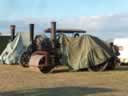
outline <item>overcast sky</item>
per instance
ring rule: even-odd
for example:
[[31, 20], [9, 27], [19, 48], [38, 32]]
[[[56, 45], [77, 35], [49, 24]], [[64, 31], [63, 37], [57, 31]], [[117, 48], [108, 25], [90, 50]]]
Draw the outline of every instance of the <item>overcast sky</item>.
[[57, 21], [57, 27], [60, 28], [69, 28], [82, 29], [87, 30], [87, 33], [90, 34], [96, 35], [101, 38], [106, 39], [110, 39], [118, 37], [128, 37], [128, 0], [0, 0], [0, 31], [3, 32], [9, 32], [9, 25], [12, 24], [16, 24], [17, 26], [17, 31], [28, 31], [28, 24], [31, 23], [35, 23], [36, 25], [36, 32], [43, 32], [44, 29], [50, 26], [49, 22], [53, 21]]

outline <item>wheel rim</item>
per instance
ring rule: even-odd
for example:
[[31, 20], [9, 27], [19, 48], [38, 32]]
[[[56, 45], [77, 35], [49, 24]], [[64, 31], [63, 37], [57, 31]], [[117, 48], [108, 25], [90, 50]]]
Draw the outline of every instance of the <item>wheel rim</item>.
[[88, 71], [92, 71], [97, 72], [106, 70], [106, 69], [108, 65], [108, 61], [107, 63], [108, 59], [107, 61], [101, 64], [92, 66], [92, 65], [89, 64], [88, 69]]

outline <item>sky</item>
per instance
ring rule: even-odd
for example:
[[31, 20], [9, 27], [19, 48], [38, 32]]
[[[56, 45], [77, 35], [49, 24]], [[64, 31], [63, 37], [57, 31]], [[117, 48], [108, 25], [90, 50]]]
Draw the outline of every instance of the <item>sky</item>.
[[43, 32], [44, 29], [50, 27], [50, 22], [52, 21], [56, 21], [57, 23], [57, 28], [81, 29], [87, 30], [87, 33], [90, 34], [95, 35], [103, 39], [111, 39], [119, 37], [128, 37], [128, 5], [128, 0], [0, 0], [0, 32], [9, 32], [9, 25], [14, 24], [18, 25], [17, 26], [17, 31], [28, 31], [28, 24], [32, 23], [36, 23], [36, 27], [35, 31], [38, 32]]

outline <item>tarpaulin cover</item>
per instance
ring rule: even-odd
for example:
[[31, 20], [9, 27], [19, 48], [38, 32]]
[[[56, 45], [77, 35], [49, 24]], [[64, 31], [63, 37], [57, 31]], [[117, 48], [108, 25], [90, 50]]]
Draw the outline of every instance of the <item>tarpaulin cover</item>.
[[78, 70], [80, 69], [87, 68], [88, 66], [88, 64], [95, 65], [96, 65], [100, 64], [104, 62], [113, 56], [114, 56], [114, 55], [111, 49], [105, 42], [94, 36], [86, 35], [84, 35], [79, 37], [73, 38], [75, 37], [67, 37], [66, 35], [62, 35], [61, 37], [60, 35], [60, 39], [59, 41], [61, 45], [62, 60], [63, 64], [67, 64], [68, 66], [74, 70]]
[[18, 34], [17, 32], [15, 39], [12, 41], [8, 43], [5, 49], [2, 53], [0, 57], [0, 61], [2, 65], [4, 63], [7, 64], [18, 64], [19, 62], [20, 57], [22, 53], [26, 50], [26, 48], [30, 43], [30, 41], [29, 32], [19, 32]]

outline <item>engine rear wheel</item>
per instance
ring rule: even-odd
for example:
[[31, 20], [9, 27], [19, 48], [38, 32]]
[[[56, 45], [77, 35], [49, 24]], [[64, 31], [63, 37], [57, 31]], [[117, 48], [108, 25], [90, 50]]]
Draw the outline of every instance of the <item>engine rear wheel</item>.
[[28, 52], [24, 52], [21, 56], [20, 60], [20, 64], [24, 67], [29, 67], [28, 63], [30, 58], [29, 54], [26, 53]]
[[117, 59], [118, 61], [117, 57], [114, 57], [110, 58], [108, 65], [106, 69], [109, 70], [114, 70], [118, 62]]
[[108, 65], [108, 59], [107, 61], [101, 64], [97, 65], [93, 65], [89, 64], [88, 67], [88, 71], [98, 72], [105, 71]]

